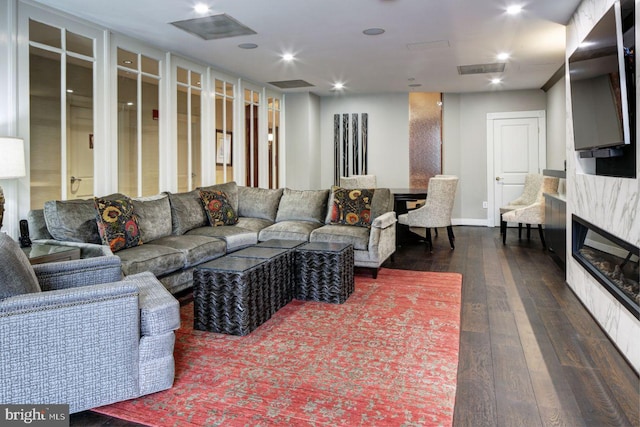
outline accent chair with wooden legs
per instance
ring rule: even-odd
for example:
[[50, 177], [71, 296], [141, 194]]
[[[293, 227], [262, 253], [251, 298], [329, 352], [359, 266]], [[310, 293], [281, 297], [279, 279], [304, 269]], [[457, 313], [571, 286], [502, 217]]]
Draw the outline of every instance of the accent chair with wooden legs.
[[427, 249], [432, 252], [433, 248], [431, 236], [431, 228], [446, 227], [451, 249], [455, 249], [455, 238], [452, 227], [451, 214], [455, 200], [455, 195], [459, 178], [455, 176], [446, 175], [448, 176], [438, 176], [432, 177], [429, 181], [427, 193], [427, 198], [424, 205], [417, 209], [410, 211], [406, 214], [399, 215], [398, 219], [398, 223], [408, 226], [410, 230], [414, 232], [411, 228], [425, 228]]

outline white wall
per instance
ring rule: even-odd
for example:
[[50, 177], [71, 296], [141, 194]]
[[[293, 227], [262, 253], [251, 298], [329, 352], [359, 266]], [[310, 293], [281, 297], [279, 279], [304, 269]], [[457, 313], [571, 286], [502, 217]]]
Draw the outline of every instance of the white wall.
[[566, 159], [566, 122], [567, 118], [566, 111], [566, 82], [564, 76], [559, 81], [552, 86], [547, 92], [546, 112], [547, 122], [547, 169], [564, 170], [564, 163]]
[[376, 175], [378, 187], [407, 188], [409, 184], [409, 103], [408, 94], [404, 94], [381, 94], [354, 96], [340, 96], [325, 97], [321, 98], [320, 133], [322, 150], [321, 155], [322, 176], [321, 183], [324, 189], [334, 184], [334, 154], [333, 150], [334, 120], [334, 114], [368, 113], [368, 173]]
[[459, 203], [455, 205], [453, 214], [457, 224], [484, 225], [487, 219], [487, 210], [482, 207], [483, 201], [488, 201], [487, 178], [487, 136], [486, 122], [488, 113], [542, 110], [546, 109], [546, 96], [542, 90], [519, 90], [461, 94], [443, 94], [443, 142], [445, 149], [443, 169], [444, 173], [458, 175], [460, 179], [458, 190]]
[[[582, 174], [574, 148], [574, 140], [571, 117], [570, 82], [566, 75], [566, 94], [567, 124], [566, 128], [567, 194], [567, 283], [635, 369], [640, 373], [640, 321], [633, 316], [571, 257], [571, 215], [574, 214], [620, 238], [640, 246], [640, 221], [638, 217], [640, 188], [638, 179], [619, 178]], [[615, 0], [583, 0], [574, 15], [567, 28], [567, 56], [573, 52], [580, 42]], [[640, 150], [637, 150], [637, 176], [640, 176]], [[636, 44], [640, 36], [640, 32], [636, 30]], [[636, 14], [636, 28], [638, 25], [638, 15]], [[639, 97], [636, 91], [636, 103]]]

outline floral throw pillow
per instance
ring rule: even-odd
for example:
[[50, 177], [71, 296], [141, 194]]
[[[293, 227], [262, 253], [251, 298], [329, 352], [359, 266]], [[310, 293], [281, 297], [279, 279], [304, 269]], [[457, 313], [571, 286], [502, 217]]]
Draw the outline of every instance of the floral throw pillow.
[[200, 198], [202, 202], [211, 226], [228, 225], [233, 225], [238, 222], [238, 218], [233, 208], [230, 203], [227, 195], [224, 191], [216, 190], [200, 190]]
[[137, 246], [142, 244], [137, 216], [133, 213], [133, 205], [130, 199], [111, 200], [100, 198], [94, 198], [94, 202], [96, 211], [96, 220], [100, 236], [102, 240], [103, 244], [110, 246], [112, 252], [116, 252], [120, 250]]
[[375, 189], [347, 189], [336, 187], [333, 190], [333, 196], [331, 210], [331, 223], [335, 224], [359, 226], [369, 228], [371, 225], [371, 203]]

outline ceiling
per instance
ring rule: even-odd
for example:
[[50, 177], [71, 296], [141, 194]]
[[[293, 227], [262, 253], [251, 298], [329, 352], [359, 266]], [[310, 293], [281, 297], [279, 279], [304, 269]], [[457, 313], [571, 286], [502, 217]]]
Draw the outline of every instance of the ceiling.
[[[213, 40], [205, 40], [176, 27], [171, 22], [203, 17], [192, 10], [196, 0], [120, 0], [98, 1], [76, 0], [38, 0], [38, 2], [102, 25], [114, 31], [213, 66], [217, 69], [260, 83], [301, 79], [314, 86], [305, 88], [285, 89], [284, 93], [307, 91], [323, 96], [337, 93], [331, 86], [337, 81], [344, 82], [344, 94], [404, 92], [469, 92], [541, 88], [564, 63], [565, 27], [581, 0], [516, 0], [524, 9], [518, 16], [505, 13], [510, 0], [203, 0], [211, 9], [206, 15], [225, 13], [257, 33]], [[457, 66], [492, 63], [507, 62], [503, 73], [459, 75]], [[385, 33], [375, 36], [363, 35], [363, 29], [383, 28]], [[498, 52], [508, 52], [511, 56], [506, 62], [495, 59]], [[237, 46], [242, 43], [256, 43], [256, 49], [242, 49]], [[286, 63], [280, 56], [292, 52], [296, 59]], [[489, 82], [492, 77], [502, 77], [502, 82], [496, 85]]]

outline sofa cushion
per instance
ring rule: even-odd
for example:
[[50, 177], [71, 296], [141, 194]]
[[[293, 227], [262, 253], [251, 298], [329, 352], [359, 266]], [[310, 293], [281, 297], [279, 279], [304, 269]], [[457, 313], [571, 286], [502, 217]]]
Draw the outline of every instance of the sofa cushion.
[[224, 240], [226, 243], [226, 252], [231, 252], [250, 245], [257, 243], [258, 232], [245, 229], [236, 225], [233, 226], [207, 227], [200, 227], [189, 231], [186, 235], [196, 235], [214, 237]]
[[307, 221], [280, 221], [260, 231], [259, 236], [259, 241], [263, 241], [277, 239], [303, 241], [308, 241], [311, 233], [314, 229], [323, 226], [320, 223]]
[[267, 227], [275, 223], [274, 221], [263, 219], [258, 218], [240, 217], [237, 226], [249, 230], [253, 231], [258, 232]]
[[334, 242], [352, 244], [355, 250], [362, 250], [367, 251], [369, 242], [370, 232], [369, 228], [359, 227], [355, 227], [348, 225], [326, 225], [312, 231], [309, 241], [314, 242]]
[[327, 209], [327, 201], [330, 190], [293, 190], [285, 188], [280, 201], [276, 218], [276, 222], [289, 221], [311, 221], [320, 223], [324, 221]]
[[[93, 199], [87, 200], [76, 200], [58, 201], [54, 200], [45, 202], [44, 207], [44, 216], [48, 231], [55, 240], [65, 241], [100, 244], [102, 241], [97, 228], [95, 204]], [[102, 198], [113, 200], [121, 199], [127, 196], [117, 193]]]
[[104, 245], [108, 245], [113, 253], [120, 250], [137, 246], [142, 244], [137, 216], [133, 211], [133, 204], [131, 200], [127, 198], [119, 200], [112, 200], [100, 198], [95, 198], [96, 219], [100, 236]]
[[336, 188], [332, 190], [332, 198], [329, 210], [331, 211], [331, 224], [357, 226], [369, 228], [371, 225], [371, 203], [375, 189], [352, 189]]
[[10, 236], [0, 232], [0, 300], [17, 295], [40, 292], [41, 290], [33, 269], [31, 266], [27, 257], [16, 242]]
[[238, 194], [238, 184], [234, 181], [230, 182], [203, 187], [199, 187], [198, 190], [217, 191], [222, 191], [226, 193], [229, 202], [234, 211], [234, 212], [238, 213], [239, 209]]
[[168, 236], [172, 234], [171, 212], [169, 200], [167, 194], [161, 194], [156, 196], [136, 198], [132, 199], [134, 213], [137, 217], [142, 241], [146, 243], [150, 242], [161, 237]]
[[182, 252], [185, 258], [185, 267], [190, 267], [221, 256], [225, 254], [226, 248], [226, 244], [224, 240], [205, 236], [193, 235], [185, 235], [177, 236], [173, 235], [160, 238], [153, 241], [148, 245], [156, 245], [165, 246]]
[[164, 275], [183, 268], [185, 264], [185, 255], [180, 251], [169, 247], [151, 244], [148, 244], [118, 251], [116, 255], [121, 258], [123, 274], [130, 275], [148, 271], [152, 272], [157, 277]]
[[200, 227], [208, 225], [208, 220], [200, 198], [199, 190], [192, 190], [194, 191], [179, 193], [168, 193], [171, 209], [172, 231], [173, 235], [181, 235], [194, 228]]
[[198, 192], [210, 225], [212, 226], [229, 225], [235, 225], [238, 221], [238, 217], [235, 211], [229, 203], [227, 194], [223, 191], [217, 190], [201, 190]]
[[258, 218], [275, 221], [281, 197], [283, 193], [283, 189], [269, 189], [240, 186], [238, 188], [238, 216], [243, 217]]

